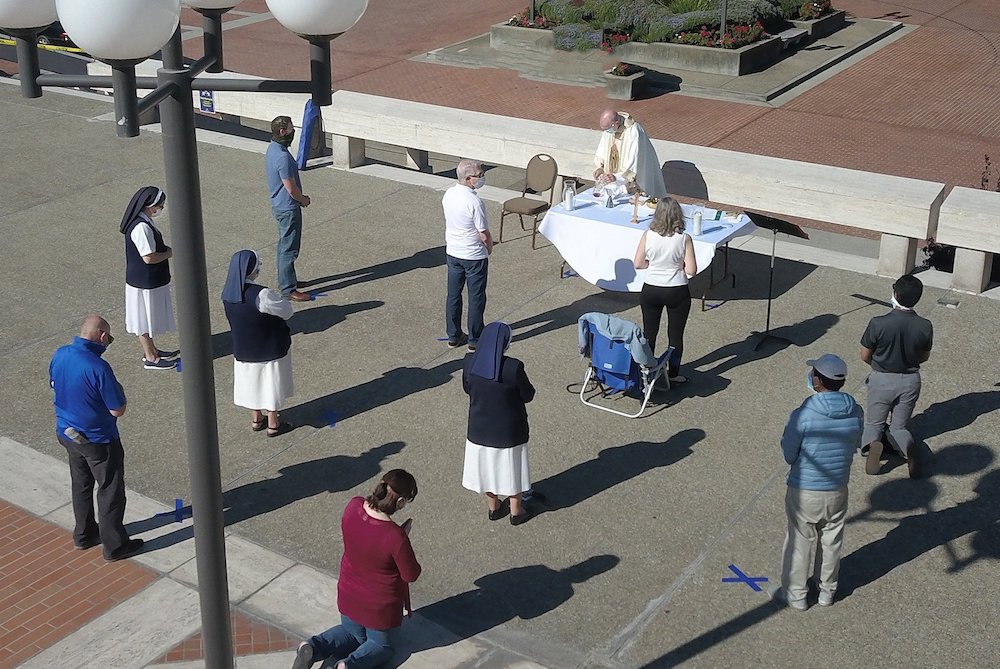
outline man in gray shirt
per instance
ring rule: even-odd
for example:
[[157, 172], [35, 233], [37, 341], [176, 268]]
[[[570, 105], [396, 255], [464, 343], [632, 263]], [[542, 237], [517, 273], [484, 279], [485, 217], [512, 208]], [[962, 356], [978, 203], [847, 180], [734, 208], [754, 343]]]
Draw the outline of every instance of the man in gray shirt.
[[929, 320], [917, 315], [913, 309], [922, 295], [923, 286], [919, 279], [910, 275], [904, 275], [893, 284], [892, 312], [871, 319], [861, 339], [861, 359], [872, 366], [867, 382], [868, 396], [864, 431], [862, 437], [863, 451], [867, 447], [866, 474], [873, 475], [880, 470], [884, 446], [882, 439], [886, 428], [887, 418], [891, 415], [888, 431], [897, 448], [907, 460], [910, 478], [919, 478], [921, 471], [920, 450], [914, 447], [914, 440], [907, 427], [921, 389], [920, 365], [929, 358], [933, 342], [933, 327]]

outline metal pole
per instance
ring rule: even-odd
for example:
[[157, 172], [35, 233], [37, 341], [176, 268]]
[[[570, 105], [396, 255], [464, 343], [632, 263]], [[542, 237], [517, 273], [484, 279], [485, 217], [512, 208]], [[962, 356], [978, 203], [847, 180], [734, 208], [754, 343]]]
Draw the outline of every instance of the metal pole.
[[30, 39], [19, 36], [15, 37], [17, 62], [19, 71], [19, 79], [22, 96], [26, 98], [37, 98], [42, 96], [41, 86], [35, 81], [40, 71], [37, 45], [35, 41], [36, 37], [33, 33]]
[[720, 34], [720, 39], [725, 32], [728, 20], [728, 0], [722, 0], [721, 7]]
[[313, 104], [319, 106], [330, 106], [332, 102], [331, 41], [334, 36], [319, 36], [310, 38], [310, 50], [312, 93]]
[[183, 69], [184, 65], [183, 48], [180, 25], [178, 26], [170, 40], [161, 48], [161, 55], [163, 66], [165, 69], [178, 70]]
[[116, 132], [120, 137], [135, 137], [139, 135], [139, 118], [135, 69], [133, 64], [109, 63], [112, 67], [113, 96], [114, 100]]
[[202, 16], [204, 55], [207, 56], [211, 55], [215, 57], [215, 62], [206, 69], [210, 73], [220, 73], [224, 71], [223, 57], [222, 16], [228, 9], [222, 10], [199, 10]]
[[187, 444], [194, 524], [194, 531], [205, 665], [206, 669], [233, 669], [233, 656], [224, 537], [224, 522], [208, 295], [208, 285], [199, 171], [190, 75], [187, 71], [162, 68], [157, 73], [161, 85], [175, 84], [173, 94], [160, 102], [160, 110], [167, 191], [173, 241], [179, 334], [183, 360], [182, 374]]

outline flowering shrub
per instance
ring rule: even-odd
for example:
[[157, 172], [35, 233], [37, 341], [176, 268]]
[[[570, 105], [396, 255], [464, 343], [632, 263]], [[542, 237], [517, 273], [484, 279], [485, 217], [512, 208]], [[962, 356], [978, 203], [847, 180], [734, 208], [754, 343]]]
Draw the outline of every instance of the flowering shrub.
[[614, 51], [614, 49], [630, 41], [630, 35], [617, 33], [616, 34], [612, 34], [605, 40], [600, 43], [600, 49], [610, 54]]
[[643, 71], [639, 67], [631, 64], [619, 62], [614, 67], [610, 69], [608, 73], [614, 76], [629, 76]]
[[831, 0], [814, 0], [803, 4], [799, 9], [799, 18], [802, 20], [810, 20], [818, 18], [832, 10]]
[[757, 41], [768, 36], [762, 23], [758, 20], [753, 26], [745, 25], [734, 25], [727, 31], [723, 33], [716, 29], [709, 30], [706, 25], [701, 26], [700, 30], [695, 31], [678, 33], [672, 41], [676, 43], [730, 49], [737, 49]]
[[529, 28], [550, 29], [553, 27], [553, 23], [543, 15], [536, 15], [533, 20], [529, 18], [530, 9], [525, 8], [525, 10], [513, 16], [508, 20], [507, 25]]
[[602, 35], [601, 31], [593, 29], [587, 24], [569, 24], [560, 25], [553, 29], [555, 48], [568, 51], [577, 50], [584, 51], [600, 47]]

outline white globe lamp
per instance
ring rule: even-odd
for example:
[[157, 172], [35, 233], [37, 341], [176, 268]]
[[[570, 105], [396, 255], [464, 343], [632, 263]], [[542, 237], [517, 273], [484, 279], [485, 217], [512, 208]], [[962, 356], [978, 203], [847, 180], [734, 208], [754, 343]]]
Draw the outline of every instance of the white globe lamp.
[[11, 31], [46, 27], [57, 20], [55, 0], [0, 0], [0, 26]]
[[80, 48], [102, 61], [137, 62], [144, 60], [161, 48], [171, 37], [179, 24], [180, 10], [180, 0], [55, 0], [59, 19], [64, 29]]
[[304, 37], [321, 36], [335, 37], [345, 32], [357, 23], [367, 8], [368, 0], [266, 0], [267, 5], [274, 17], [286, 28], [292, 32]]
[[241, 0], [182, 0], [182, 4], [196, 10], [208, 10], [231, 9], [240, 4]]

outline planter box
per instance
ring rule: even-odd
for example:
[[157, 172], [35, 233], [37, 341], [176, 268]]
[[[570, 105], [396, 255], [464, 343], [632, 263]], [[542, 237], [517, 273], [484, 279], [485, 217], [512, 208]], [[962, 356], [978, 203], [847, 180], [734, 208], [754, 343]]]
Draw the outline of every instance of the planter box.
[[604, 73], [606, 84], [606, 94], [608, 98], [622, 100], [632, 100], [636, 98], [644, 83], [645, 72], [640, 71], [634, 74], [622, 76], [614, 75], [610, 74], [610, 70]]
[[554, 36], [552, 30], [506, 25], [508, 24], [493, 24], [490, 30], [490, 47], [494, 49], [521, 49], [526, 48], [542, 50], [549, 50], [554, 49]]
[[615, 53], [617, 58], [624, 62], [639, 63], [658, 69], [677, 69], [732, 76], [736, 76], [764, 69], [778, 60], [782, 51], [782, 44], [779, 38], [771, 37], [738, 49], [728, 49], [668, 43], [642, 43], [630, 42], [616, 49]]
[[808, 30], [809, 38], [818, 39], [827, 36], [839, 30], [847, 25], [845, 10], [838, 10], [814, 20], [795, 20], [789, 21], [797, 28]]

